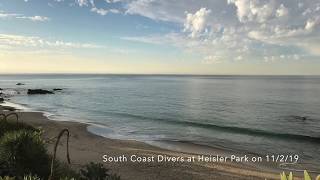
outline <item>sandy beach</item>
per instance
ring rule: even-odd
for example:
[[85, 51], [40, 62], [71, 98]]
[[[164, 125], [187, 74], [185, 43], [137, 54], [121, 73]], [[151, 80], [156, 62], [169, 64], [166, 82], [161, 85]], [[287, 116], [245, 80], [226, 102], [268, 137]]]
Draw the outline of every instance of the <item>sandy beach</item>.
[[[89, 162], [96, 162], [103, 163], [103, 155], [107, 155], [111, 157], [116, 157], [123, 156], [130, 157], [133, 155], [147, 157], [157, 156], [159, 155], [171, 157], [188, 157], [196, 154], [191, 154], [171, 151], [159, 148], [140, 142], [109, 139], [92, 134], [87, 131], [87, 124], [72, 122], [52, 121], [45, 117], [42, 113], [36, 112], [18, 112], [20, 120], [24, 122], [44, 130], [44, 138], [48, 143], [48, 151], [52, 153], [54, 141], [51, 140], [63, 129], [68, 128], [71, 134], [70, 141], [70, 148], [71, 164], [74, 168], [78, 168]], [[208, 162], [210, 163], [200, 162], [152, 162], [142, 163], [132, 162], [130, 161], [113, 163], [107, 162], [103, 164], [113, 172], [120, 175], [122, 179], [132, 179], [136, 180], [147, 179], [204, 179], [279, 179], [279, 175], [273, 170], [267, 169], [257, 166], [247, 165], [240, 163], [232, 163], [228, 162], [218, 163]], [[66, 161], [65, 155], [66, 151], [66, 138], [62, 138], [58, 150], [58, 158], [62, 161]], [[1, 107], [0, 112], [9, 113], [8, 111], [3, 111], [5, 107]]]

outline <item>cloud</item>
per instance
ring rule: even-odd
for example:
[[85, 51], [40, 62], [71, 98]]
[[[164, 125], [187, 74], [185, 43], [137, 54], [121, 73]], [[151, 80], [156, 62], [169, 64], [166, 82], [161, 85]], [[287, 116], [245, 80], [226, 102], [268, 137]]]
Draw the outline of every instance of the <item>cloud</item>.
[[[91, 6], [90, 12], [94, 12], [102, 16], [104, 16], [108, 14], [109, 13], [120, 13], [120, 11], [116, 9], [108, 9], [100, 8], [96, 7], [95, 2], [94, 0], [76, 0], [75, 3], [81, 7], [86, 6]], [[59, 2], [62, 0], [58, 1]]]
[[89, 49], [96, 48], [103, 48], [103, 46], [87, 43], [81, 43], [69, 42], [58, 40], [49, 40], [34, 36], [26, 36], [7, 34], [0, 34], [0, 45], [15, 48], [19, 48], [17, 47], [24, 48], [44, 47], [53, 48], [91, 48]]
[[109, 9], [97, 8], [95, 4], [94, 0], [90, 0], [91, 6], [92, 6], [91, 11], [92, 12], [94, 12], [100, 15], [104, 16], [108, 14], [108, 13], [112, 13], [116, 14], [120, 13], [120, 11], [116, 9]]
[[104, 0], [108, 3], [114, 3], [121, 2], [123, 0]]
[[93, 7], [92, 9], [91, 7], [91, 11], [103, 16], [107, 15], [108, 13], [112, 13], [116, 14], [120, 13], [120, 11], [116, 9], [108, 9], [108, 10], [106, 9]]
[[99, 14], [103, 16], [105, 15], [110, 11], [100, 8], [92, 7], [94, 8], [91, 8], [92, 13], [93, 12], [97, 12], [95, 13]]
[[242, 61], [244, 59], [242, 55], [240, 55], [236, 57], [235, 60], [238, 61]]
[[76, 4], [77, 4], [82, 7], [83, 6], [88, 6], [88, 0], [75, 0]]
[[305, 51], [311, 55], [320, 56], [320, 44], [316, 42], [320, 42], [320, 36], [319, 38], [320, 31], [319, 27], [320, 23], [320, 16], [316, 16], [314, 17], [310, 17], [306, 19], [298, 25], [292, 26], [288, 24], [270, 24], [267, 26], [260, 27], [255, 29], [248, 32], [248, 37], [255, 40], [265, 43], [273, 45], [278, 45], [290, 47], [294, 46], [295, 47]]
[[237, 14], [240, 22], [252, 21], [263, 22], [267, 21], [268, 20], [273, 17], [274, 17], [275, 9], [275, 5], [274, 1], [265, 1], [263, 2], [259, 0], [228, 0], [229, 5], [230, 4], [234, 4], [237, 8]]
[[18, 16], [15, 18], [20, 19], [28, 19], [32, 21], [36, 21], [43, 22], [51, 20], [47, 17], [43, 16]]
[[200, 1], [186, 0], [180, 3], [180, 1], [168, 0], [157, 1], [153, 0], [121, 0], [128, 14], [143, 16], [158, 21], [168, 21], [177, 24], [181, 29], [165, 34], [155, 34], [139, 37], [127, 37], [123, 39], [143, 43], [150, 43], [160, 45], [169, 45], [177, 47], [187, 52], [192, 52], [198, 55], [202, 55], [204, 60], [213, 57], [222, 61], [226, 61], [245, 59], [259, 59], [264, 60], [264, 57], [269, 57], [280, 58], [280, 54], [289, 57], [290, 53], [304, 58], [310, 56], [320, 56], [320, 20], [320, 2], [316, 0], [308, 0], [298, 3], [297, 1], [287, 0], [230, 0], [220, 1], [206, 0]]
[[306, 23], [305, 28], [307, 31], [311, 31], [317, 26], [320, 24], [320, 16], [318, 17], [316, 18], [318, 19], [308, 19], [308, 21]]
[[168, 21], [175, 22], [183, 22], [183, 18], [182, 16], [178, 16], [173, 12], [175, 11], [179, 11], [179, 9], [174, 8], [179, 4], [183, 3], [185, 2], [174, 1], [176, 2], [166, 1], [146, 0], [134, 0], [136, 1], [131, 1], [126, 4], [125, 6], [126, 10], [126, 14], [136, 15], [140, 15], [154, 20]]
[[207, 64], [212, 64], [221, 63], [222, 61], [221, 62], [221, 57], [217, 56], [214, 56], [210, 55], [205, 57], [204, 58], [202, 62], [202, 63]]
[[199, 34], [203, 32], [205, 29], [207, 25], [208, 16], [211, 12], [211, 10], [207, 10], [206, 8], [201, 8], [195, 13], [194, 14], [190, 13], [187, 14], [186, 19], [184, 25], [184, 31], [190, 32], [191, 33], [190, 36], [193, 37], [199, 36]]
[[280, 54], [282, 55], [273, 56], [275, 55], [269, 56], [264, 56], [264, 62], [268, 63], [272, 63], [280, 61], [288, 60], [293, 61], [291, 60], [296, 60], [296, 61], [301, 59], [302, 57], [301, 55], [295, 54], [286, 55], [284, 54]]
[[123, 37], [120, 39], [125, 40], [135, 42], [151, 44], [158, 45], [164, 45], [172, 43], [175, 43], [171, 45], [174, 45], [179, 46], [181, 43], [181, 45], [187, 43], [186, 39], [181, 35], [177, 33], [167, 33], [169, 34], [162, 35], [158, 34], [160, 35], [143, 36], [139, 37]]
[[278, 9], [277, 9], [276, 13], [277, 17], [287, 16], [288, 14], [288, 10], [282, 3]]
[[0, 19], [9, 19], [13, 18], [18, 19], [25, 19], [33, 21], [37, 21], [42, 22], [49, 21], [50, 19], [50, 18], [43, 16], [37, 16], [39, 15], [33, 16], [26, 16], [22, 14], [12, 13], [8, 13], [1, 11], [0, 12]]
[[20, 14], [11, 13], [7, 13], [3, 12], [0, 11], [0, 19], [13, 18], [19, 16]]

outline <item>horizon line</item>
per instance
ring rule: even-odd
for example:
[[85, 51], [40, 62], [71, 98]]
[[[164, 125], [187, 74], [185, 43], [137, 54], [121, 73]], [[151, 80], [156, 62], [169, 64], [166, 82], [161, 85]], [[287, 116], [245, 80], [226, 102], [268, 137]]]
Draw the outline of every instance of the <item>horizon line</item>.
[[0, 73], [0, 75], [122, 75], [143, 76], [141, 75], [150, 76], [320, 76], [320, 74], [196, 74], [172, 73]]

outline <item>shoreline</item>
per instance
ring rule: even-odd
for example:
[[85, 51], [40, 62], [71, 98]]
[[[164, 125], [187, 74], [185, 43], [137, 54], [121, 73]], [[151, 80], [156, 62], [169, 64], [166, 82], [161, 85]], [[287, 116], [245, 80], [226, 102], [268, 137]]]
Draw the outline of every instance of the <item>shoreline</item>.
[[[106, 138], [90, 132], [86, 129], [91, 125], [77, 122], [59, 121], [51, 120], [41, 112], [21, 112], [17, 111], [21, 120], [26, 123], [44, 130], [44, 139], [49, 140], [56, 136], [61, 129], [68, 128], [71, 134], [70, 141], [70, 147], [71, 165], [75, 168], [79, 168], [83, 165], [89, 162], [93, 162], [102, 163], [113, 172], [119, 174], [122, 179], [279, 179], [279, 173], [283, 171], [279, 168], [268, 168], [263, 164], [258, 165], [246, 163], [222, 162], [154, 162], [140, 163], [128, 161], [126, 162], [103, 162], [103, 155], [107, 155], [111, 157], [115, 157], [124, 156], [129, 157], [133, 155], [144, 157], [156, 157], [160, 155], [171, 157], [187, 157], [200, 155], [194, 153], [184, 152], [184, 149], [190, 148], [190, 145], [186, 146], [180, 145], [181, 150], [169, 150], [142, 142], [131, 140], [122, 140]], [[65, 148], [66, 143], [63, 137], [58, 149], [57, 156], [61, 161], [65, 161]], [[210, 148], [211, 155], [226, 155], [228, 152], [218, 149]], [[48, 152], [52, 153], [54, 141], [48, 144]], [[0, 105], [0, 112], [4, 108]], [[196, 146], [193, 151], [197, 152]], [[295, 173], [296, 176], [301, 174]]]

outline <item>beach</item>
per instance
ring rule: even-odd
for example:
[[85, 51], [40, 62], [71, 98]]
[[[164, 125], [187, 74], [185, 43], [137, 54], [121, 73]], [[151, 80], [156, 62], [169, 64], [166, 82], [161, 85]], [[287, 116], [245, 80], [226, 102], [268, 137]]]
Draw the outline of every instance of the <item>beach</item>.
[[[218, 162], [220, 163], [207, 162], [194, 162], [190, 163], [186, 162], [150, 162], [142, 163], [128, 161], [126, 162], [103, 162], [103, 156], [106, 155], [114, 157], [125, 156], [129, 158], [133, 155], [137, 157], [156, 157], [159, 155], [170, 157], [184, 157], [196, 155], [179, 152], [171, 151], [152, 146], [138, 141], [120, 140], [109, 139], [89, 133], [87, 130], [87, 125], [75, 122], [53, 121], [49, 119], [39, 112], [18, 112], [20, 121], [42, 129], [44, 138], [48, 143], [48, 150], [51, 154], [55, 143], [54, 139], [62, 129], [68, 129], [71, 135], [70, 140], [70, 147], [71, 166], [77, 169], [89, 162], [103, 163], [111, 171], [120, 175], [122, 179], [140, 180], [143, 179], [179, 179], [183, 180], [188, 179], [279, 179], [279, 171], [267, 169], [263, 169], [258, 166], [246, 165], [242, 163]], [[62, 138], [59, 144], [57, 154], [58, 159], [66, 162], [66, 138]], [[9, 111], [2, 111], [7, 108], [1, 107], [0, 113], [9, 113]]]
[[[121, 179], [251, 179], [278, 179], [281, 172], [293, 172], [295, 177], [303, 177], [303, 170], [307, 170], [314, 178], [319, 172], [319, 141], [318, 130], [320, 126], [318, 119], [320, 115], [318, 109], [320, 102], [316, 97], [319, 91], [320, 77], [275, 77], [255, 76], [251, 77], [239, 76], [161, 76], [91, 75], [7, 75], [1, 79], [2, 96], [5, 101], [0, 108], [6, 113], [17, 112], [20, 120], [35, 127], [43, 129], [43, 138], [47, 145], [48, 152], [52, 154], [56, 138], [61, 130], [68, 129], [71, 135], [69, 144], [71, 161], [71, 167], [77, 170], [82, 168], [89, 162], [101, 163], [113, 173], [120, 175]], [[62, 136], [58, 147], [57, 156], [60, 161], [66, 162], [66, 137]], [[304, 84], [303, 88], [296, 83]], [[19, 82], [25, 85], [17, 86]]]

